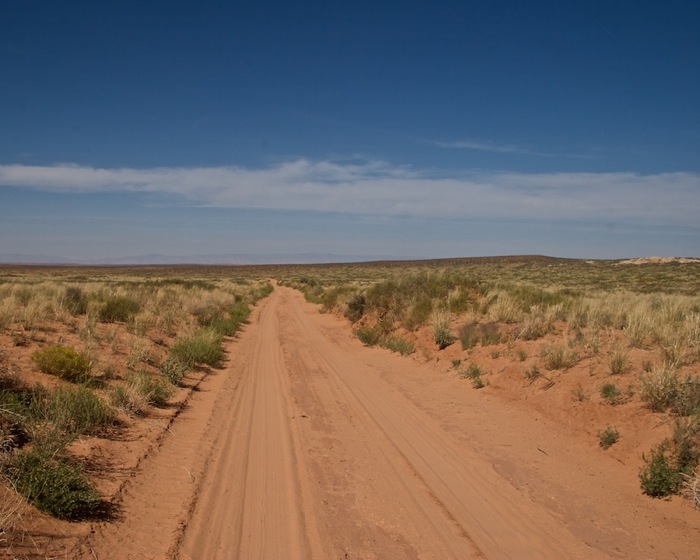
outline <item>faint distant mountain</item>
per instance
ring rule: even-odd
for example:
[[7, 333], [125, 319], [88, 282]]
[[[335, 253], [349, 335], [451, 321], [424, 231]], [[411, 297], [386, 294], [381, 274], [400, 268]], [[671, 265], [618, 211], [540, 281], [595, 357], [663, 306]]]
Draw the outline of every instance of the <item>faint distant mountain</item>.
[[0, 254], [0, 263], [9, 264], [78, 264], [78, 261], [58, 257], [54, 257], [43, 255], [6, 254]]
[[397, 259], [388, 255], [341, 255], [326, 253], [304, 253], [290, 254], [280, 253], [278, 254], [225, 254], [203, 255], [187, 255], [183, 256], [154, 254], [114, 258], [94, 259], [69, 259], [57, 257], [23, 255], [19, 254], [0, 254], [0, 263], [17, 264], [72, 264], [95, 265], [168, 265], [181, 264], [224, 265], [279, 264], [313, 264], [359, 262]]

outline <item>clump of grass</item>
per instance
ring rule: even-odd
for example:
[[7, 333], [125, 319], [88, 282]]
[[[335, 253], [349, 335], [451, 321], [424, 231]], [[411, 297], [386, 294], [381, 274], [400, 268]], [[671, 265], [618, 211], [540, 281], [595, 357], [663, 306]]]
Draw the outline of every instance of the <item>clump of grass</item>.
[[586, 398], [586, 393], [582, 385], [578, 384], [572, 391], [572, 396], [575, 402], [580, 403], [582, 403]]
[[628, 354], [624, 351], [620, 349], [615, 349], [610, 355], [608, 360], [608, 364], [610, 371], [611, 375], [620, 375], [624, 373], [628, 368], [629, 358]]
[[683, 382], [679, 383], [670, 404], [672, 412], [680, 416], [691, 416], [700, 415], [700, 377], [690, 378], [690, 377]]
[[202, 365], [217, 366], [222, 360], [224, 355], [222, 345], [222, 335], [210, 329], [203, 329], [193, 336], [175, 341], [171, 347], [170, 352], [170, 357], [191, 368], [197, 365]]
[[91, 361], [84, 355], [79, 353], [72, 348], [58, 345], [53, 345], [38, 350], [32, 355], [32, 359], [40, 370], [45, 373], [57, 376], [70, 381], [79, 381], [84, 379], [88, 376], [91, 369]]
[[472, 363], [467, 369], [460, 372], [460, 376], [470, 379], [473, 387], [476, 389], [484, 388], [485, 384], [482, 378], [483, 372], [476, 364]]
[[359, 340], [366, 346], [374, 346], [381, 340], [382, 334], [380, 329], [376, 327], [372, 328], [368, 327], [364, 327], [357, 329], [355, 333]]
[[479, 339], [479, 335], [478, 324], [473, 321], [469, 321], [458, 328], [458, 336], [463, 350], [468, 350], [474, 347], [477, 343]]
[[124, 296], [111, 296], [104, 301], [98, 312], [98, 317], [101, 322], [111, 323], [118, 322], [127, 322], [135, 316], [140, 311], [140, 304], [133, 300]]
[[8, 474], [18, 492], [39, 509], [60, 519], [77, 520], [88, 518], [98, 514], [102, 505], [99, 494], [78, 466], [64, 459], [58, 458], [49, 450], [35, 447], [31, 450], [17, 452], [8, 469]]
[[65, 288], [64, 297], [64, 301], [67, 311], [73, 315], [81, 315], [86, 313], [87, 309], [87, 299], [80, 287], [74, 286], [69, 286]]
[[640, 395], [642, 400], [655, 412], [663, 412], [672, 404], [678, 395], [679, 387], [679, 381], [676, 373], [673, 368], [663, 366], [644, 373], [640, 374]]
[[123, 410], [128, 414], [143, 415], [149, 406], [164, 406], [172, 396], [174, 391], [173, 385], [163, 378], [153, 378], [143, 370], [136, 372], [131, 372], [125, 377], [124, 382], [113, 387], [110, 394], [110, 399], [113, 405]]
[[541, 373], [537, 364], [533, 363], [530, 367], [525, 370], [524, 376], [528, 381], [533, 382], [537, 379], [541, 377]]
[[33, 392], [29, 407], [30, 414], [36, 419], [46, 420], [63, 433], [72, 436], [90, 433], [109, 425], [114, 421], [115, 415], [114, 410], [108, 406], [90, 389], [84, 386], [74, 386], [58, 387], [52, 390], [46, 389], [38, 385]]
[[164, 362], [159, 367], [160, 372], [172, 385], [177, 386], [181, 385], [182, 380], [189, 370], [189, 367], [181, 362], [173, 356], [168, 356]]
[[155, 406], [164, 406], [172, 396], [174, 392], [173, 386], [166, 379], [152, 376], [148, 374], [144, 369], [137, 372], [132, 372], [125, 377], [126, 382], [134, 387], [136, 392], [142, 396], [148, 404]]
[[454, 342], [454, 338], [451, 333], [449, 327], [449, 313], [445, 310], [436, 310], [431, 317], [431, 325], [433, 333], [433, 341], [437, 344], [439, 349], [442, 350]]
[[561, 343], [550, 345], [543, 348], [541, 355], [544, 360], [545, 368], [549, 370], [565, 370], [570, 368], [578, 361], [578, 353], [567, 344]]
[[620, 436], [620, 432], [615, 428], [608, 426], [602, 431], [598, 433], [598, 438], [600, 447], [606, 450], [619, 441]]
[[379, 342], [380, 346], [403, 355], [409, 355], [416, 351], [413, 343], [398, 335], [390, 335], [383, 339]]
[[600, 391], [601, 397], [603, 397], [609, 404], [614, 405], [620, 404], [622, 401], [622, 394], [619, 388], [613, 383], [606, 383], [601, 386]]

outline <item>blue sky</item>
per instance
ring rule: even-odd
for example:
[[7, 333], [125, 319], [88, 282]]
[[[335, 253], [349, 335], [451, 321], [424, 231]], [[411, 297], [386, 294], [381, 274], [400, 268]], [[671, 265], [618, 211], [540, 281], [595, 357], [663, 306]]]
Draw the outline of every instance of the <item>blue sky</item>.
[[695, 2], [348, 2], [101, 2], [5, 0], [0, 5], [0, 255], [89, 261], [153, 254], [182, 256], [222, 254], [295, 255], [306, 253], [404, 258], [536, 253], [570, 257], [609, 258], [649, 255], [700, 255], [700, 4]]

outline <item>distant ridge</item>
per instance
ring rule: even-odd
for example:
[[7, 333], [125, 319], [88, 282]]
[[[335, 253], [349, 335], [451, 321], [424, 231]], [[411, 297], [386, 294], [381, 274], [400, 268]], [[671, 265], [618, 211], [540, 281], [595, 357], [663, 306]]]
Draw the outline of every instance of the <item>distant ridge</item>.
[[286, 254], [225, 254], [203, 255], [187, 255], [183, 256], [152, 254], [114, 258], [96, 259], [73, 259], [47, 256], [41, 255], [37, 256], [18, 254], [0, 254], [0, 263], [7, 264], [50, 265], [96, 265], [117, 266], [140, 265], [248, 265], [271, 264], [321, 264], [361, 262], [392, 260], [397, 258], [387, 255], [341, 255], [326, 253], [308, 253]]

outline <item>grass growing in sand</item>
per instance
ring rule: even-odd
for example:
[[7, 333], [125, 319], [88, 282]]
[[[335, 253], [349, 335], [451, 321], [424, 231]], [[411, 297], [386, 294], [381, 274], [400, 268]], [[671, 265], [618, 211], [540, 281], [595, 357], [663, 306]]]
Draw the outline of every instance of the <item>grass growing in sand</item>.
[[[223, 337], [233, 336], [246, 321], [252, 304], [272, 291], [269, 282], [250, 277], [231, 278], [229, 274], [197, 274], [188, 269], [154, 269], [26, 268], [0, 267], [0, 474], [6, 482], [3, 491], [12, 496], [15, 491], [38, 508], [62, 519], [83, 519], [104, 513], [105, 503], [71, 451], [77, 437], [105, 437], [157, 407], [164, 407], [178, 391], [187, 391], [186, 380], [196, 367], [200, 375], [223, 361]], [[12, 512], [3, 510], [3, 528], [9, 526]]]
[[[510, 257], [410, 262], [395, 262], [317, 266], [285, 271], [282, 281], [305, 292], [308, 300], [322, 304], [322, 310], [343, 315], [354, 323], [357, 336], [369, 346], [398, 334], [413, 343], [417, 356], [436, 357], [436, 350], [446, 352], [452, 363], [460, 363], [463, 355], [470, 356], [472, 365], [460, 374], [470, 379], [475, 387], [484, 387], [481, 370], [488, 361], [506, 356], [515, 361], [531, 360], [524, 370], [526, 385], [531, 390], [549, 390], [571, 371], [588, 368], [591, 381], [585, 389], [580, 381], [569, 392], [579, 407], [614, 405], [616, 410], [639, 403], [651, 411], [668, 415], [669, 420], [690, 418], [697, 414], [700, 390], [696, 364], [700, 363], [700, 262], [667, 262], [643, 264], [619, 261], [587, 261], [532, 257]], [[698, 457], [690, 453], [681, 473], [675, 466], [673, 492], [695, 488], [691, 464], [697, 465]], [[653, 485], [664, 459], [680, 446], [672, 437], [662, 450], [647, 454], [652, 473], [645, 475]], [[601, 432], [601, 445], [612, 445], [613, 432]], [[588, 399], [586, 395], [598, 392], [601, 399]], [[449, 345], [455, 339], [461, 343], [456, 348]], [[598, 376], [612, 376], [616, 382]]]

